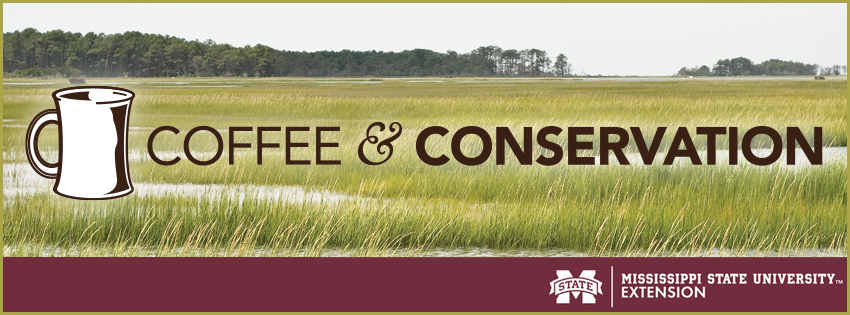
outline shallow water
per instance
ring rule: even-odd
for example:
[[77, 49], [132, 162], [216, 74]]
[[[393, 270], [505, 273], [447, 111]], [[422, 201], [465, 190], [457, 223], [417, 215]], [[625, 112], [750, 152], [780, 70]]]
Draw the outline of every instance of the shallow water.
[[[324, 190], [306, 190], [299, 186], [235, 186], [211, 185], [134, 183], [138, 195], [154, 194], [161, 195], [170, 191], [189, 196], [200, 197], [209, 194], [228, 194], [232, 198], [237, 191], [241, 201], [247, 193], [255, 194], [264, 200], [279, 200], [297, 202], [337, 202], [343, 200], [355, 200], [363, 198], [349, 196]], [[18, 194], [50, 191], [53, 181], [37, 175], [28, 163], [4, 163], [3, 172], [4, 196], [13, 196]], [[784, 149], [778, 161], [772, 165], [756, 167], [755, 169], [769, 170], [779, 168], [791, 171], [801, 170], [810, 167], [822, 167], [822, 165], [812, 165], [801, 149], [796, 149], [796, 165], [788, 165]], [[823, 164], [847, 163], [847, 147], [824, 147], [823, 152]], [[741, 151], [737, 151], [739, 158], [739, 165], [728, 165], [728, 150], [717, 150], [716, 155], [716, 166], [707, 165], [704, 167], [741, 167], [750, 163], [745, 160]], [[128, 160], [132, 162], [151, 161], [147, 151], [134, 151], [128, 152]], [[646, 167], [638, 153], [627, 153], [626, 158], [632, 164], [624, 167]], [[3, 152], [3, 158], [8, 161], [25, 160], [24, 152]], [[157, 152], [158, 156], [163, 159], [170, 159], [176, 156], [185, 159], [185, 153], [181, 151]], [[609, 165], [599, 165], [599, 156], [595, 157], [595, 167], [606, 167], [621, 166], [612, 153], [609, 158]], [[214, 156], [216, 152], [194, 152], [193, 157], [206, 161]], [[673, 167], [689, 166], [692, 162], [687, 158], [676, 158]], [[58, 151], [42, 153], [48, 161], [58, 160]], [[765, 157], [770, 153], [771, 149], [757, 149], [752, 151], [756, 156]], [[662, 165], [665, 156], [658, 153], [652, 165]], [[697, 152], [703, 164], [707, 164], [707, 154], [705, 150]]]
[[150, 87], [165, 88], [232, 88], [241, 87], [241, 85], [178, 85], [170, 86], [159, 85], [155, 85]]
[[[309, 189], [299, 186], [232, 185], [209, 184], [203, 185], [187, 183], [174, 184], [168, 183], [148, 183], [142, 182], [133, 184], [135, 196], [167, 196], [171, 195], [201, 199], [206, 198], [212, 201], [220, 197], [238, 200], [241, 205], [247, 196], [253, 200], [290, 203], [310, 203], [337, 204], [344, 201], [369, 201], [374, 199], [348, 195], [327, 190]], [[27, 194], [47, 192], [51, 191], [54, 184], [54, 180], [41, 177], [33, 171], [29, 164], [21, 163], [5, 163], [3, 169], [3, 192], [5, 197]]]
[[[696, 77], [692, 78], [672, 77], [580, 77], [562, 78], [565, 80], [598, 81], [612, 81], [635, 82], [671, 81], [814, 81], [814, 76], [799, 76], [777, 77], [765, 77], [754, 76], [750, 77]], [[828, 77], [827, 80], [847, 80], [847, 77]]]
[[366, 84], [374, 84], [383, 83], [383, 81], [315, 81], [312, 83], [323, 84], [342, 84], [347, 83]]
[[[475, 79], [470, 78], [450, 81], [442, 80], [417, 79], [407, 80], [403, 78], [397, 82], [414, 83], [429, 83], [436, 82], [499, 84], [508, 82], [539, 81], [550, 81], [554, 83], [566, 81], [573, 81], [577, 82], [584, 81], [590, 82], [599, 81], [638, 82], [696, 81], [814, 81], [814, 76], [787, 76], [781, 77], [750, 76], [746, 77], [696, 77], [692, 78], [676, 77], [576, 77], [554, 78], [522, 78], [518, 77]], [[105, 85], [135, 85], [142, 84], [160, 88], [175, 87], [194, 87], [198, 88], [207, 87], [213, 88], [218, 87], [224, 88], [239, 87], [245, 84], [282, 84], [286, 83], [341, 84], [379, 84], [385, 81], [354, 80], [350, 81], [327, 80], [317, 81], [309, 79], [293, 81], [255, 81], [251, 80], [239, 81], [208, 81], [204, 82], [168, 81], [99, 81], [94, 77], [87, 83]], [[68, 84], [66, 80], [61, 82], [3, 82], [3, 85], [18, 86], [53, 85], [61, 85]], [[838, 76], [834, 77], [827, 77], [826, 80], [835, 81], [847, 81], [847, 76]], [[210, 85], [208, 84], [233, 84], [235, 85]], [[442, 79], [442, 77], [431, 77], [435, 79]], [[191, 83], [195, 85], [186, 85]]]
[[[133, 151], [128, 152], [128, 161], [133, 162], [144, 161], [153, 161], [147, 151], [131, 150]], [[185, 152], [181, 151], [157, 151], [156, 156], [163, 160], [170, 160], [176, 157], [186, 160], [187, 158]], [[9, 161], [26, 161], [27, 158], [24, 152], [16, 151], [11, 152], [4, 152], [3, 155], [4, 160]], [[207, 151], [197, 152], [192, 151], [192, 156], [197, 159], [205, 161], [214, 157], [216, 152]], [[45, 152], [41, 152], [40, 155], [48, 161], [58, 161], [58, 151], [54, 150]], [[237, 151], [233, 153], [236, 157], [247, 156], [251, 153]], [[221, 158], [226, 159], [227, 152], [223, 152]]]

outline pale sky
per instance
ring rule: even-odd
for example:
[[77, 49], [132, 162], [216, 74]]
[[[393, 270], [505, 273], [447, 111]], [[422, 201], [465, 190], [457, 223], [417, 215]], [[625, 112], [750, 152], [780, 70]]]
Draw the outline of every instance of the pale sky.
[[226, 43], [236, 46], [262, 44], [281, 50], [313, 51], [322, 50], [361, 50], [398, 51], [421, 48], [442, 52], [450, 50], [466, 53], [480, 46], [494, 45], [507, 49], [544, 49], [552, 60], [559, 53], [566, 54], [577, 73], [612, 75], [672, 75], [684, 66], [712, 65], [719, 59], [746, 57], [757, 63], [773, 58], [825, 65], [847, 65], [847, 4], [477, 4], [92, 4], [11, 4], [3, 3], [3, 32], [33, 27], [42, 32], [57, 29], [74, 32], [119, 33], [135, 31]]

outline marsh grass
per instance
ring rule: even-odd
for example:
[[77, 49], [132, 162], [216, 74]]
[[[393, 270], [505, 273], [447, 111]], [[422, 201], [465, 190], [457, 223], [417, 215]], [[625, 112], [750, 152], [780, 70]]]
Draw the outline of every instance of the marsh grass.
[[[568, 174], [574, 184], [564, 185], [548, 198], [522, 198], [522, 192], [484, 202], [475, 193], [487, 187], [456, 187], [457, 198], [402, 197], [344, 201], [335, 204], [319, 203], [278, 203], [251, 197], [241, 199], [225, 194], [208, 198], [191, 198], [178, 195], [136, 196], [101, 202], [90, 202], [58, 198], [47, 193], [21, 194], [6, 197], [4, 239], [11, 244], [40, 244], [58, 247], [97, 247], [105, 245], [117, 254], [137, 249], [153, 248], [152, 255], [274, 255], [285, 254], [320, 255], [325, 248], [357, 249], [362, 255], [384, 255], [388, 249], [427, 249], [435, 247], [540, 248], [561, 248], [601, 255], [700, 255], [719, 248], [727, 255], [743, 255], [753, 250], [791, 255], [813, 248], [840, 248], [844, 240], [845, 196], [841, 190], [845, 164], [832, 164], [824, 168], [812, 167], [794, 172], [779, 169], [765, 170], [750, 166], [743, 170], [689, 166], [673, 171], [660, 166], [642, 170], [630, 168], [590, 168]], [[258, 247], [285, 250], [262, 253], [254, 250]], [[834, 198], [823, 199], [830, 192]]]
[[[130, 163], [133, 183], [212, 184], [236, 188], [248, 185], [276, 186], [291, 185], [326, 190], [357, 197], [340, 203], [280, 202], [249, 195], [241, 199], [225, 193], [207, 198], [176, 195], [133, 195], [115, 200], [91, 202], [57, 198], [46, 191], [5, 195], [4, 207], [4, 255], [139, 256], [287, 256], [355, 255], [360, 256], [425, 255], [434, 248], [561, 249], [602, 256], [812, 255], [813, 248], [842, 256], [846, 235], [846, 159], [804, 168], [740, 166], [569, 166], [564, 163], [552, 167], [519, 165], [509, 151], [507, 165], [496, 165], [494, 157], [480, 166], [463, 166], [454, 161], [439, 167], [424, 165], [415, 154], [414, 141], [419, 130], [435, 124], [451, 130], [445, 139], [429, 141], [428, 152], [449, 154], [449, 138], [455, 130], [468, 125], [482, 126], [492, 134], [496, 126], [511, 127], [520, 139], [522, 127], [637, 126], [653, 131], [658, 126], [690, 128], [698, 149], [705, 150], [707, 143], [692, 132], [698, 126], [755, 127], [763, 124], [781, 131], [792, 125], [809, 133], [815, 125], [823, 128], [824, 146], [846, 146], [845, 116], [846, 82], [795, 81], [713, 82], [583, 82], [556, 80], [499, 80], [414, 83], [388, 79], [370, 85], [338, 80], [334, 85], [299, 79], [233, 79], [235, 88], [169, 88], [151, 79], [116, 82], [138, 93], [131, 112], [130, 151], [145, 153], [148, 136], [155, 126], [172, 125], [181, 129], [181, 135], [161, 134], [154, 143], [155, 151], [164, 155], [182, 152], [182, 137], [192, 126], [207, 125], [220, 129], [226, 145], [228, 126], [340, 126], [341, 132], [323, 134], [323, 139], [340, 143], [340, 147], [326, 150], [323, 157], [342, 160], [341, 165], [286, 165], [284, 149], [264, 149], [262, 166], [256, 163], [256, 133], [238, 133], [236, 141], [252, 143], [253, 149], [236, 149], [235, 164], [229, 166], [226, 146], [221, 160], [210, 166], [196, 166], [185, 160], [168, 167], [155, 164], [143, 155]], [[25, 126], [36, 112], [53, 107], [49, 94], [63, 84], [47, 86], [4, 86], [4, 128], [4, 163], [26, 163], [23, 147]], [[356, 151], [368, 125], [375, 121], [399, 121], [405, 128], [388, 163], [375, 167], [358, 162]], [[293, 158], [315, 160], [315, 134], [295, 133], [294, 140], [310, 143], [310, 149], [293, 149]], [[56, 156], [56, 128], [43, 130], [40, 146], [47, 157]], [[214, 138], [201, 132], [190, 144], [192, 152], [215, 152]], [[465, 140], [461, 148], [472, 155], [481, 151], [481, 142]], [[284, 143], [284, 132], [264, 133], [264, 141]], [[191, 85], [220, 85], [219, 79], [191, 79]], [[673, 132], [667, 131], [660, 152], [669, 147]], [[756, 138], [754, 147], [770, 148], [766, 139]], [[726, 149], [727, 138], [720, 136], [716, 147]], [[566, 135], [551, 139], [566, 148]], [[598, 156], [598, 147], [581, 154]], [[536, 147], [534, 156], [551, 153]]]

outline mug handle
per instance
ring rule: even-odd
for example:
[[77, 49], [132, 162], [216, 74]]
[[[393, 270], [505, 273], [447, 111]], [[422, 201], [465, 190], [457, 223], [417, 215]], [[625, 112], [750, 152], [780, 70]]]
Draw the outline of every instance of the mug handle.
[[34, 117], [27, 131], [26, 138], [26, 153], [30, 164], [37, 173], [45, 178], [54, 179], [58, 177], [58, 171], [59, 163], [49, 163], [43, 159], [38, 150], [38, 138], [41, 131], [44, 127], [51, 123], [59, 126], [58, 113], [56, 109], [50, 109], [41, 112]]

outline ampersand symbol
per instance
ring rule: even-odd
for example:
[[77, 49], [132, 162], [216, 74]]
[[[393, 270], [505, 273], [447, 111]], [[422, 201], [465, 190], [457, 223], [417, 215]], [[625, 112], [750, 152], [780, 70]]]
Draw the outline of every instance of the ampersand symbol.
[[[378, 142], [378, 137], [372, 134], [373, 127], [378, 127], [378, 132], [385, 131], [385, 124], [378, 122], [374, 122], [367, 129], [367, 137], [359, 144], [358, 154], [361, 161], [368, 165], [379, 165], [385, 163], [393, 155], [393, 147], [391, 142], [397, 139], [401, 135], [402, 127], [398, 122], [391, 123], [389, 129], [390, 132], [396, 132], [396, 126], [398, 131], [392, 136], [382, 141]], [[377, 144], [377, 150], [380, 155], [386, 154], [386, 156], [383, 160], [376, 162], [369, 160], [365, 155], [363, 149], [366, 142], [373, 144]], [[388, 152], [384, 149], [389, 148]]]

